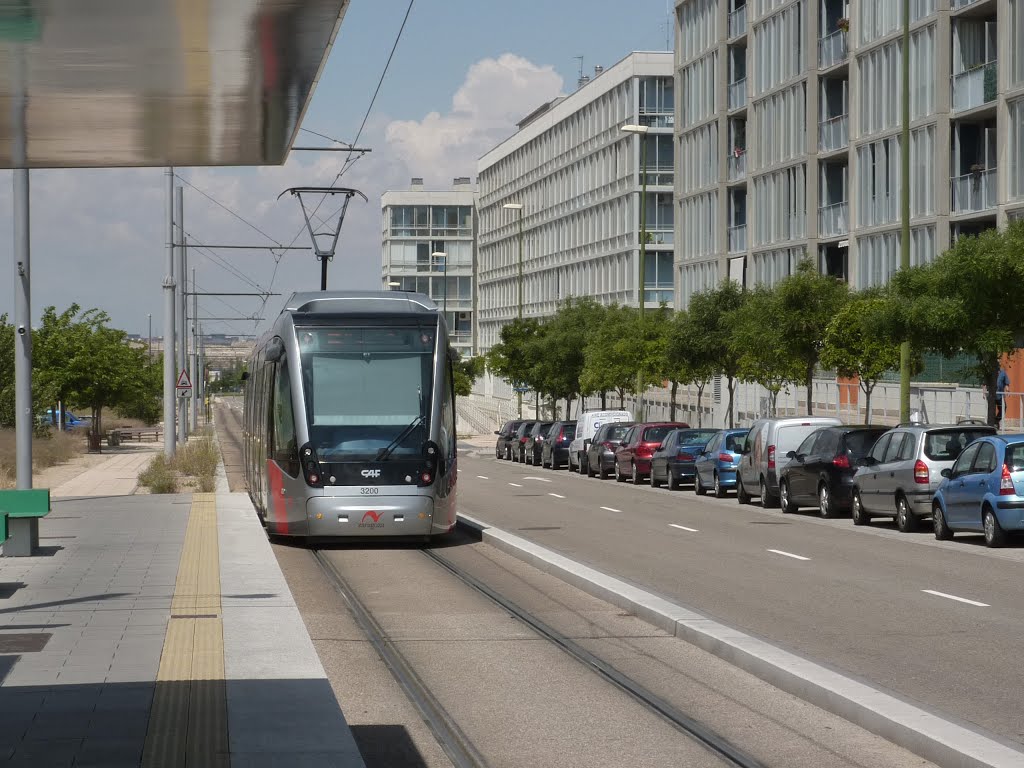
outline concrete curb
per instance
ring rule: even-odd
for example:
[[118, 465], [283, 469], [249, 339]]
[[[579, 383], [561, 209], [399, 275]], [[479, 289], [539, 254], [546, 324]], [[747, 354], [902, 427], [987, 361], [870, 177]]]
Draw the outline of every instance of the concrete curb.
[[1024, 764], [1024, 751], [929, 712], [876, 689], [682, 607], [614, 577], [605, 574], [479, 520], [460, 514], [457, 523], [481, 535], [483, 541], [571, 584], [589, 594], [634, 613], [638, 617], [729, 662], [784, 691], [843, 718], [938, 765], [971, 768], [1021, 768]]

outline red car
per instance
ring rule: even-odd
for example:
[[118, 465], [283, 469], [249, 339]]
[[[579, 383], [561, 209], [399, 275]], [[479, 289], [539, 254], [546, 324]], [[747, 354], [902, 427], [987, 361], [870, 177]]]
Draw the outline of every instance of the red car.
[[615, 453], [615, 477], [618, 482], [624, 482], [627, 478], [631, 478], [636, 485], [650, 474], [652, 453], [659, 447], [666, 436], [672, 431], [679, 428], [688, 428], [689, 424], [677, 422], [648, 422], [632, 426], [624, 437]]

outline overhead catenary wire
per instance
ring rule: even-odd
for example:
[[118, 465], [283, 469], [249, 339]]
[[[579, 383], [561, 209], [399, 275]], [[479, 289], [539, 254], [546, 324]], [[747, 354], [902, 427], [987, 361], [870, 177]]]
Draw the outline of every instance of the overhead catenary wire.
[[246, 219], [226, 205], [204, 190], [198, 187], [180, 175], [175, 172], [175, 177], [230, 214], [267, 239], [276, 246], [281, 247], [282, 243], [278, 240], [265, 232], [256, 225]]

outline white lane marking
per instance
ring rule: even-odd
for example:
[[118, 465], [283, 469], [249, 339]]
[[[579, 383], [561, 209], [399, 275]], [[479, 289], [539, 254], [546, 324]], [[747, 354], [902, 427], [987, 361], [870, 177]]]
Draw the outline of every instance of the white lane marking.
[[479, 475], [476, 476], [480, 479], [488, 480], [489, 478], [490, 477]]
[[526, 479], [535, 480], [548, 483], [552, 482], [550, 481], [552, 480], [533, 476], [527, 476], [523, 478]]
[[690, 532], [699, 532], [698, 529], [695, 529], [680, 525], [676, 524], [668, 524], [672, 527]]
[[773, 549], [768, 549], [767, 551], [784, 556], [803, 561], [809, 561], [810, 558], [779, 550]]
[[508, 483], [510, 486], [517, 487], [522, 487], [522, 485], [520, 484], [510, 482]]
[[611, 507], [601, 506], [600, 509], [607, 511], [609, 511], [615, 513], [621, 513], [621, 510], [616, 509]]
[[937, 591], [925, 589], [922, 592], [960, 602], [979, 607], [991, 607], [987, 604], [969, 599]]
[[565, 499], [565, 496], [555, 493], [550, 493], [547, 495], [552, 496], [561, 499]]

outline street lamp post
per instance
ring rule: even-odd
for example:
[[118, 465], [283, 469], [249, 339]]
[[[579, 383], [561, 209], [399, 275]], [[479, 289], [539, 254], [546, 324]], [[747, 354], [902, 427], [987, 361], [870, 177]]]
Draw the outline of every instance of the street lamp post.
[[[646, 250], [646, 190], [647, 184], [646, 161], [646, 135], [649, 130], [649, 126], [628, 124], [621, 127], [622, 132], [638, 135], [640, 143], [640, 166], [641, 186], [640, 209], [640, 233], [638, 273], [638, 304], [641, 333], [644, 333], [644, 324], [646, 297], [645, 290], [645, 272]], [[642, 370], [637, 372], [637, 382], [636, 419], [639, 423], [643, 420], [644, 404], [643, 392], [644, 388], [644, 378]]]
[[[502, 208], [517, 211], [518, 227], [518, 307], [517, 316], [519, 320], [522, 320], [523, 306], [523, 227], [522, 219], [523, 209], [523, 204], [519, 203], [505, 203]], [[517, 389], [518, 418], [522, 418], [522, 392]]]

